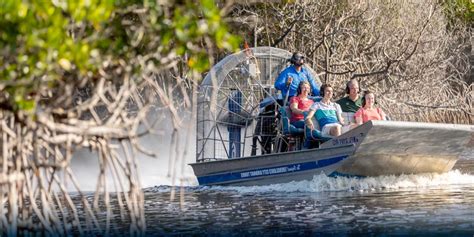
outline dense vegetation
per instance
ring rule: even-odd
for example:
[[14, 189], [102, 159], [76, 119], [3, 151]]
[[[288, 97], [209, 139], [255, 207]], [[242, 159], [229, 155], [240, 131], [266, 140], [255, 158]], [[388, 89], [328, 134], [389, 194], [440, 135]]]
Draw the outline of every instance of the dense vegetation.
[[296, 1], [291, 4], [261, 3], [255, 4], [242, 4], [234, 7], [229, 14], [235, 23], [236, 32], [253, 45], [269, 45], [286, 49], [290, 51], [301, 51], [309, 57], [313, 68], [323, 74], [322, 81], [331, 83], [339, 88], [338, 97], [342, 96], [345, 83], [351, 78], [358, 79], [363, 89], [369, 89], [378, 93], [380, 105], [391, 114], [392, 118], [400, 120], [474, 124], [474, 112], [473, 73], [470, 65], [474, 62], [472, 36], [474, 24], [474, 4], [469, 0], [445, 1], [339, 1], [325, 0], [323, 1]]
[[[208, 69], [211, 63], [208, 53], [214, 49], [234, 51], [238, 45], [238, 39], [230, 34], [221, 18], [221, 12], [213, 0], [167, 2], [151, 1], [92, 0], [88, 1], [26, 1], [6, 0], [0, 2], [0, 109], [1, 157], [0, 229], [13, 236], [20, 232], [25, 234], [40, 229], [47, 234], [111, 234], [111, 225], [117, 222], [132, 226], [125, 229], [133, 234], [141, 233], [145, 228], [142, 191], [136, 161], [137, 154], [142, 153], [152, 156], [157, 155], [140, 146], [139, 138], [155, 130], [162, 117], [152, 118], [146, 116], [151, 112], [165, 107], [175, 113], [180, 106], [169, 96], [177, 93], [186, 98], [184, 106], [190, 107], [189, 95], [183, 84], [191, 88], [200, 80], [200, 73]], [[98, 156], [100, 172], [96, 194], [93, 200], [89, 200], [82, 194], [75, 175], [69, 166], [74, 152], [85, 147]], [[109, 204], [111, 191], [115, 191], [120, 210], [112, 210]], [[68, 190], [79, 190], [79, 199], [73, 201]], [[113, 176], [114, 190], [109, 189], [107, 183]], [[183, 122], [176, 116], [173, 121], [177, 127]], [[98, 220], [100, 213], [104, 213], [105, 222]]]

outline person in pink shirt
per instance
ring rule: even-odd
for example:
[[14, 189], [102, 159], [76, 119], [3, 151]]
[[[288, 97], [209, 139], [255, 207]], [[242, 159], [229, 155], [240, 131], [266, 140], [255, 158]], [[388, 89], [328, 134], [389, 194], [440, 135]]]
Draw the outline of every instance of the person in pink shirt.
[[375, 95], [374, 93], [370, 91], [366, 91], [363, 98], [362, 106], [354, 115], [357, 125], [360, 125], [370, 120], [386, 120], [386, 116], [384, 112], [379, 108], [375, 108]]
[[290, 101], [290, 106], [291, 114], [290, 123], [293, 125], [297, 128], [304, 128], [305, 123], [304, 122], [304, 112], [309, 110], [309, 109], [314, 102], [312, 99], [308, 98], [308, 95], [310, 95], [311, 91], [310, 83], [307, 81], [301, 81], [297, 89], [297, 95], [291, 98]]

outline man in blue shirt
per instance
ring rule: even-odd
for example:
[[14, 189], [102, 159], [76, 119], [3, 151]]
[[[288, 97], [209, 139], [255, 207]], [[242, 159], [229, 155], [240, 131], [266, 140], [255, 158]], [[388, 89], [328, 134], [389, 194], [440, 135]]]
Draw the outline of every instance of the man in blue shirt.
[[305, 80], [309, 82], [311, 89], [311, 95], [319, 95], [319, 88], [310, 72], [307, 68], [303, 67], [304, 63], [304, 57], [301, 53], [295, 52], [292, 56], [290, 60], [292, 64], [280, 73], [274, 84], [275, 88], [281, 91], [282, 98], [287, 100], [292, 97], [296, 95], [297, 89], [301, 81]]

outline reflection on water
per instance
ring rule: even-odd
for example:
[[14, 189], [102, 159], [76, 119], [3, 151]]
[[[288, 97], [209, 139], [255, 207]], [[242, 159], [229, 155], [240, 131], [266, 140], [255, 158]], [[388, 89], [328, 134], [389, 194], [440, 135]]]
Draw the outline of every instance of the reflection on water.
[[367, 235], [408, 235], [429, 234], [474, 236], [474, 175], [453, 171], [443, 175], [434, 174], [379, 177], [362, 179], [350, 178], [330, 178], [323, 176], [317, 176], [311, 181], [306, 181], [260, 187], [189, 187], [185, 188], [184, 202], [180, 204], [179, 197], [170, 202], [170, 186], [161, 186], [146, 190], [145, 204], [147, 223], [147, 236], [178, 235], [208, 235], [231, 236], [251, 235], [282, 236], [331, 234], [340, 235], [362, 234]]

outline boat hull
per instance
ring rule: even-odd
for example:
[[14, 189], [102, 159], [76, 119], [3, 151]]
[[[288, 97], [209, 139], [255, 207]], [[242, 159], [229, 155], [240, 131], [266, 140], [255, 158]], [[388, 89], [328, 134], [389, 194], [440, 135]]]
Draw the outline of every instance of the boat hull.
[[334, 172], [348, 156], [354, 152], [354, 146], [350, 144], [324, 149], [316, 149], [296, 151], [257, 156], [196, 163], [190, 164], [192, 167], [200, 185], [234, 185], [239, 186], [260, 185], [264, 185], [280, 183], [285, 183], [293, 181], [310, 180], [316, 175], [323, 173], [330, 174]]
[[452, 169], [458, 159], [462, 157], [473, 158], [474, 150], [474, 126], [467, 125], [442, 124], [392, 121], [370, 121], [320, 146], [327, 148], [341, 145], [342, 144], [354, 144], [356, 147], [356, 152], [343, 162], [334, 174], [354, 176], [372, 176], [429, 173], [440, 173], [447, 172]]

